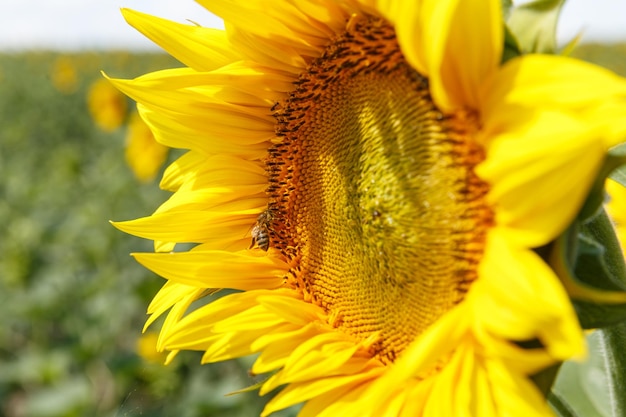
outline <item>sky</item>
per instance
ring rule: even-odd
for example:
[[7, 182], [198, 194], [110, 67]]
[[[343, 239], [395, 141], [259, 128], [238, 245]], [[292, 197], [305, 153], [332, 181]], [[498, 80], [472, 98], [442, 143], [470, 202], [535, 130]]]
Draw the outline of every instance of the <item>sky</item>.
[[[158, 50], [158, 48], [127, 24], [120, 13], [120, 8], [125, 7], [184, 23], [188, 19], [205, 26], [222, 28], [221, 21], [191, 0], [0, 0], [0, 50], [13, 51], [28, 49], [57, 49], [61, 50], [102, 49]], [[563, 44], [583, 30], [583, 41], [602, 41], [607, 42], [626, 41], [626, 0], [568, 0], [564, 8], [557, 34], [559, 43]]]

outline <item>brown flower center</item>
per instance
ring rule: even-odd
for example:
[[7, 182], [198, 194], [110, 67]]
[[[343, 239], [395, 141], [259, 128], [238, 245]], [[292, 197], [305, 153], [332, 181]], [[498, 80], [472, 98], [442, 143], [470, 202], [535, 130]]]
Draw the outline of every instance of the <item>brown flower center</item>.
[[268, 210], [264, 217], [271, 247], [279, 251], [293, 267], [285, 284], [302, 292], [305, 298], [327, 310], [337, 328], [361, 339], [376, 335], [378, 341], [371, 349], [384, 362], [392, 362], [404, 348], [444, 313], [460, 302], [477, 276], [477, 266], [482, 256], [486, 232], [494, 216], [484, 200], [488, 186], [475, 175], [474, 168], [484, 157], [484, 151], [472, 139], [478, 123], [468, 111], [444, 116], [431, 101], [427, 80], [407, 63], [397, 43], [393, 27], [382, 19], [365, 16], [350, 21], [346, 29], [300, 77], [293, 92], [273, 108], [277, 135], [282, 140], [270, 149], [267, 164], [270, 181]]

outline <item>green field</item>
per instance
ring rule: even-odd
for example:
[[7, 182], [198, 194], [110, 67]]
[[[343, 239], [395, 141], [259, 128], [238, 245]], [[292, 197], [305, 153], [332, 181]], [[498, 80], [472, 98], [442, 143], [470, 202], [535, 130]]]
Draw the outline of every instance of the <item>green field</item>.
[[[109, 225], [108, 220], [124, 220], [148, 215], [169, 195], [157, 188], [158, 180], [140, 184], [123, 161], [125, 126], [108, 133], [101, 130], [91, 121], [86, 104], [87, 89], [103, 70], [111, 76], [127, 78], [180, 64], [167, 56], [118, 53], [88, 53], [63, 55], [63, 60], [76, 68], [74, 84], [59, 89], [54, 82], [59, 54], [36, 52], [0, 56], [0, 224], [4, 225], [0, 245], [0, 354], [0, 415], [10, 417], [33, 416], [41, 417], [156, 416], [197, 417], [258, 415], [266, 399], [259, 399], [255, 392], [228, 397], [224, 394], [254, 383], [247, 375], [248, 361], [199, 366], [200, 354], [184, 351], [168, 368], [138, 354], [137, 346], [149, 301], [164, 282], [135, 263], [128, 253], [153, 249], [149, 242], [123, 234]], [[626, 46], [584, 45], [575, 54], [601, 64], [626, 76]]]
[[236, 362], [207, 366], [199, 366], [200, 355], [186, 351], [167, 367], [138, 355], [137, 347], [148, 303], [164, 281], [135, 263], [128, 253], [152, 250], [151, 243], [119, 232], [109, 224], [109, 220], [125, 220], [150, 214], [169, 194], [158, 189], [158, 180], [145, 184], [138, 182], [124, 162], [125, 126], [111, 132], [103, 132], [91, 121], [86, 102], [87, 89], [103, 70], [111, 76], [129, 78], [152, 70], [180, 65], [165, 55], [135, 55], [121, 53], [87, 53], [62, 56], [63, 61], [74, 66], [76, 73], [74, 86], [59, 92], [54, 85], [54, 69], [61, 55], [49, 53], [30, 53], [0, 56], [0, 221], [3, 230], [0, 242], [0, 347], [0, 415], [9, 417], [28, 416], [46, 417], [147, 416], [257, 416], [265, 401], [254, 393], [225, 397], [224, 394], [251, 384], [246, 370], [249, 364]]

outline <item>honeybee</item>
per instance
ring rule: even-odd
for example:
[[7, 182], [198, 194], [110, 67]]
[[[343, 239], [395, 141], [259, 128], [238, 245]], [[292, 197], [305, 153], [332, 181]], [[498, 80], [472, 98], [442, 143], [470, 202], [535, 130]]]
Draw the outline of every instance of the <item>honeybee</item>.
[[268, 209], [262, 212], [257, 218], [256, 224], [253, 228], [251, 233], [252, 237], [252, 241], [250, 247], [251, 248], [255, 246], [255, 244], [261, 249], [265, 251], [269, 250], [270, 242], [270, 229], [271, 223], [275, 215], [269, 207]]

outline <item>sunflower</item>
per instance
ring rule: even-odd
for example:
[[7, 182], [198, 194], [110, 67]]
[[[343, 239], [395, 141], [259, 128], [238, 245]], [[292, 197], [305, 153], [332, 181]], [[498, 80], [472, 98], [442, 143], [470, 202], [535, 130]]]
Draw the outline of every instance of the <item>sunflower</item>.
[[[557, 277], [535, 249], [549, 244], [574, 220], [608, 149], [626, 129], [616, 116], [624, 116], [625, 81], [606, 70], [565, 57], [538, 55], [521, 56], [502, 64], [503, 24], [499, 0], [347, 1], [314, 0], [264, 1], [199, 1], [225, 22], [225, 31], [175, 23], [124, 9], [124, 18], [188, 67], [151, 73], [133, 80], [113, 80], [117, 87], [137, 101], [139, 111], [161, 144], [189, 150], [166, 170], [160, 186], [175, 193], [149, 217], [114, 224], [123, 231], [155, 241], [155, 253], [135, 253], [137, 261], [168, 280], [150, 305], [148, 325], [167, 311], [157, 347], [174, 355], [181, 349], [203, 350], [205, 364], [258, 353], [251, 372], [269, 376], [260, 386], [261, 394], [283, 388], [266, 406], [263, 416], [304, 401], [300, 416], [503, 416], [550, 415], [548, 405], [529, 377], [549, 365], [585, 352], [577, 317]], [[201, 306], [193, 302], [220, 288], [236, 289]], [[179, 243], [196, 244], [191, 250], [177, 249]]]
[[50, 76], [52, 83], [56, 90], [64, 94], [72, 94], [76, 92], [78, 86], [79, 76], [78, 77], [77, 63], [70, 55], [61, 55], [55, 59]]
[[152, 132], [137, 113], [133, 113], [130, 117], [127, 128], [126, 141], [125, 158], [128, 166], [130, 167], [136, 178], [143, 182], [152, 181], [156, 176], [167, 158], [169, 148], [156, 142]]
[[111, 132], [119, 128], [125, 119], [127, 111], [127, 99], [107, 81], [103, 79], [97, 79], [89, 88], [87, 98], [88, 109], [92, 119], [99, 128], [107, 132]]

